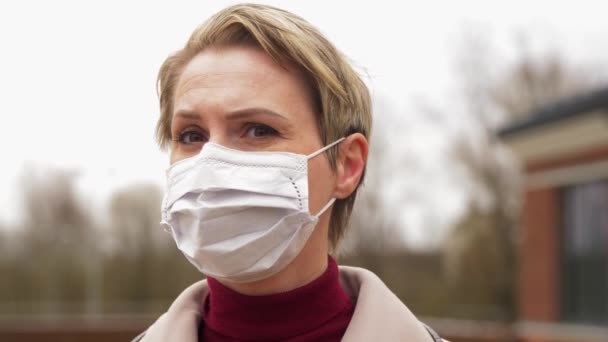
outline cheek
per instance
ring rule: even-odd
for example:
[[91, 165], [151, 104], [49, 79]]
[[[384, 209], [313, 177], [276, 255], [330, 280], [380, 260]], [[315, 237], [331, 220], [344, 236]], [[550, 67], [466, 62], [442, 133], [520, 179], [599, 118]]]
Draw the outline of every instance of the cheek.
[[316, 215], [321, 208], [328, 202], [333, 191], [335, 183], [335, 175], [331, 168], [327, 159], [325, 156], [318, 156], [309, 161], [308, 168], [308, 173], [309, 207], [311, 214]]
[[169, 157], [170, 163], [171, 165], [178, 161], [179, 161], [186, 158], [188, 156], [184, 156], [182, 152], [181, 154], [176, 148], [172, 147], [169, 152]]
[[178, 143], [173, 142], [169, 150], [169, 155], [170, 165], [171, 165], [181, 160], [192, 157], [199, 153], [202, 147], [197, 145], [188, 146], [182, 145], [181, 147]]
[[174, 148], [171, 148], [169, 151], [169, 157], [170, 165], [174, 164], [175, 162], [179, 160], [176, 153]]

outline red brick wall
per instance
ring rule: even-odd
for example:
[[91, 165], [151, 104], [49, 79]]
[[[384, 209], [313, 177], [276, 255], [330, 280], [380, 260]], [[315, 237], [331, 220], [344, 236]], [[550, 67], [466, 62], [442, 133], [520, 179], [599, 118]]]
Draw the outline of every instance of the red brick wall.
[[539, 189], [526, 192], [526, 203], [523, 216], [522, 245], [520, 250], [521, 268], [519, 283], [519, 320], [546, 321], [555, 321], [559, 319], [560, 282], [559, 229], [559, 191], [555, 189]]

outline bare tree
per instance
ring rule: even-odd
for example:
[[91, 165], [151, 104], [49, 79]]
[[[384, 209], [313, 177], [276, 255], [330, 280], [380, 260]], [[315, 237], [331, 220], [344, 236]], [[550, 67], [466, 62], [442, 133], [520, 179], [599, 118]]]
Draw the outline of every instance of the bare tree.
[[134, 184], [116, 191], [110, 200], [110, 217], [111, 227], [107, 230], [113, 237], [115, 248], [113, 254], [106, 257], [104, 271], [104, 297], [114, 301], [129, 303], [131, 312], [147, 312], [166, 309], [167, 303], [186, 286], [203, 277], [184, 257], [177, 249], [170, 235], [160, 227], [160, 208], [162, 195], [158, 186], [150, 184]]
[[27, 167], [21, 180], [25, 218], [21, 232], [22, 248], [18, 252], [18, 261], [13, 270], [16, 274], [14, 278], [13, 288], [19, 300], [29, 301], [39, 306], [38, 311], [56, 312], [66, 310], [62, 303], [84, 302], [86, 280], [84, 274], [87, 259], [82, 257], [97, 254], [90, 220], [77, 199], [74, 189], [75, 172], [70, 171]]
[[521, 35], [514, 48], [519, 48], [519, 60], [501, 73], [495, 72], [494, 53], [488, 40], [483, 36], [473, 36], [465, 43], [458, 66], [461, 73], [463, 94], [468, 112], [481, 128], [475, 140], [463, 134], [453, 145], [452, 154], [455, 159], [466, 166], [480, 192], [486, 194], [489, 199], [484, 205], [478, 196], [469, 206], [469, 211], [452, 232], [444, 250], [444, 263], [454, 292], [458, 293], [459, 307], [474, 316], [513, 319], [515, 312], [517, 227], [520, 214], [523, 189], [520, 167], [515, 159], [495, 135], [496, 128], [506, 123], [524, 118], [535, 109], [560, 97], [573, 94], [591, 86], [593, 78], [583, 70], [571, 67], [555, 49], [544, 55], [532, 55]]

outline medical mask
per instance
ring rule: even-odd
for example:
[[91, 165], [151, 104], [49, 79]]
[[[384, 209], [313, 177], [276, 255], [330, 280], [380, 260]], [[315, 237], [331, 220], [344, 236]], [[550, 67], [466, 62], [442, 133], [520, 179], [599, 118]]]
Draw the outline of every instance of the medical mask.
[[162, 204], [162, 224], [172, 235], [178, 247], [192, 264], [201, 272], [216, 279], [232, 282], [250, 282], [270, 277], [285, 268], [301, 251], [314, 229], [319, 217], [335, 202], [334, 197], [316, 214], [311, 214], [308, 205], [308, 160], [322, 153], [343, 140], [342, 138], [308, 156], [285, 152], [247, 152], [230, 149], [214, 143], [206, 143], [198, 155], [175, 163], [167, 171], [167, 191]]

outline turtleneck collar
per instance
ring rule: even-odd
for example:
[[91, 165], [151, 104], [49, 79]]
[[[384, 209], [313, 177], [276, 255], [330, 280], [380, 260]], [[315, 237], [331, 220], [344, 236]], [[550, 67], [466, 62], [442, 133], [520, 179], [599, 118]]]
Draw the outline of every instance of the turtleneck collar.
[[328, 266], [326, 270], [320, 277], [308, 284], [290, 291], [276, 294], [257, 296], [243, 295], [223, 285], [213, 278], [208, 278], [209, 293], [204, 300], [203, 311], [204, 329], [210, 329], [222, 335], [236, 339], [249, 340], [278, 340], [292, 338], [319, 329], [335, 317], [349, 310], [352, 315], [353, 305], [340, 283], [337, 263], [332, 257], [328, 257]]

